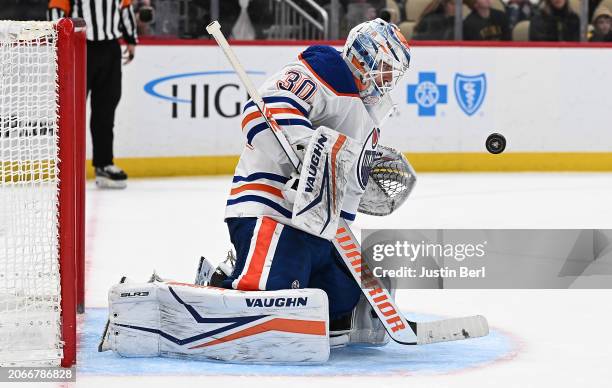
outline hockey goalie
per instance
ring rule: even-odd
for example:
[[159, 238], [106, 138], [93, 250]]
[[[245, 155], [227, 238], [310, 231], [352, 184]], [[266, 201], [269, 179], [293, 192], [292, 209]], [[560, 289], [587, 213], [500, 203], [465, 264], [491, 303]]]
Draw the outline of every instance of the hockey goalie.
[[245, 145], [236, 169], [226, 207], [226, 222], [235, 252], [215, 270], [206, 262], [201, 263], [195, 285], [154, 279], [147, 283], [123, 282], [111, 288], [109, 320], [99, 350], [111, 350], [123, 356], [167, 356], [255, 363], [320, 363], [328, 360], [330, 348], [356, 344], [378, 346], [387, 344], [389, 337], [361, 294], [360, 286], [351, 275], [332, 243], [340, 217], [352, 222], [358, 211], [375, 215], [388, 215], [403, 203], [415, 183], [415, 174], [405, 157], [391, 148], [379, 145], [381, 126], [393, 107], [390, 93], [408, 69], [410, 60], [409, 48], [398, 28], [380, 19], [359, 24], [352, 30], [341, 53], [330, 46], [311, 46], [258, 88], [266, 107], [301, 160], [301, 170], [296, 172], [257, 105], [251, 100], [244, 107], [241, 123]]

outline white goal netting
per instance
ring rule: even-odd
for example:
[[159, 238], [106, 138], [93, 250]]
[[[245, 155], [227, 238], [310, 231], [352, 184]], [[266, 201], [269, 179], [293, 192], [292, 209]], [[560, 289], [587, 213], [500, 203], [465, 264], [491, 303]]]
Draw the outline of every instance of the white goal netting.
[[17, 365], [58, 365], [62, 357], [60, 313], [60, 282], [58, 248], [58, 193], [57, 82], [56, 31], [52, 22], [22, 22], [0, 21], [0, 366]]

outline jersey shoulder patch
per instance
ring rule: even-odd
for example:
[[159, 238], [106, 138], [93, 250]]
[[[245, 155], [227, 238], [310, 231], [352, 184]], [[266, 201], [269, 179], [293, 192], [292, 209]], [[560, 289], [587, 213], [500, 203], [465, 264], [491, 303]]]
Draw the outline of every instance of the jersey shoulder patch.
[[310, 47], [299, 55], [299, 59], [318, 80], [337, 95], [342, 96], [355, 97], [359, 97], [359, 93], [352, 74], [341, 55], [337, 50], [329, 46], [317, 45]]

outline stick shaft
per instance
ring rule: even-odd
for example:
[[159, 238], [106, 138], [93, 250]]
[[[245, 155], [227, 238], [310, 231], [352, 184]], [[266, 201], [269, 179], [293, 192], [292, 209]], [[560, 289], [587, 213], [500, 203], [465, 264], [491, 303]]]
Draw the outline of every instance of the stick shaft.
[[207, 26], [207, 30], [214, 38], [230, 63], [236, 72], [239, 78], [247, 90], [248, 94], [256, 105], [284, 151], [295, 169], [299, 173], [301, 169], [301, 161], [282, 132], [282, 128], [278, 124], [267, 108], [262, 98], [249, 77], [220, 29], [219, 23], [216, 20]]

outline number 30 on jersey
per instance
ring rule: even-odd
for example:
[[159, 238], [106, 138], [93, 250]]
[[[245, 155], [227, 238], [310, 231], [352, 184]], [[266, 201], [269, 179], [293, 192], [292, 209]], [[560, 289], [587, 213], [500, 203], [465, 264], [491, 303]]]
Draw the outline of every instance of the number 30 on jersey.
[[289, 91], [304, 101], [308, 101], [315, 93], [317, 86], [313, 81], [303, 74], [294, 70], [288, 70], [277, 83], [278, 89]]

